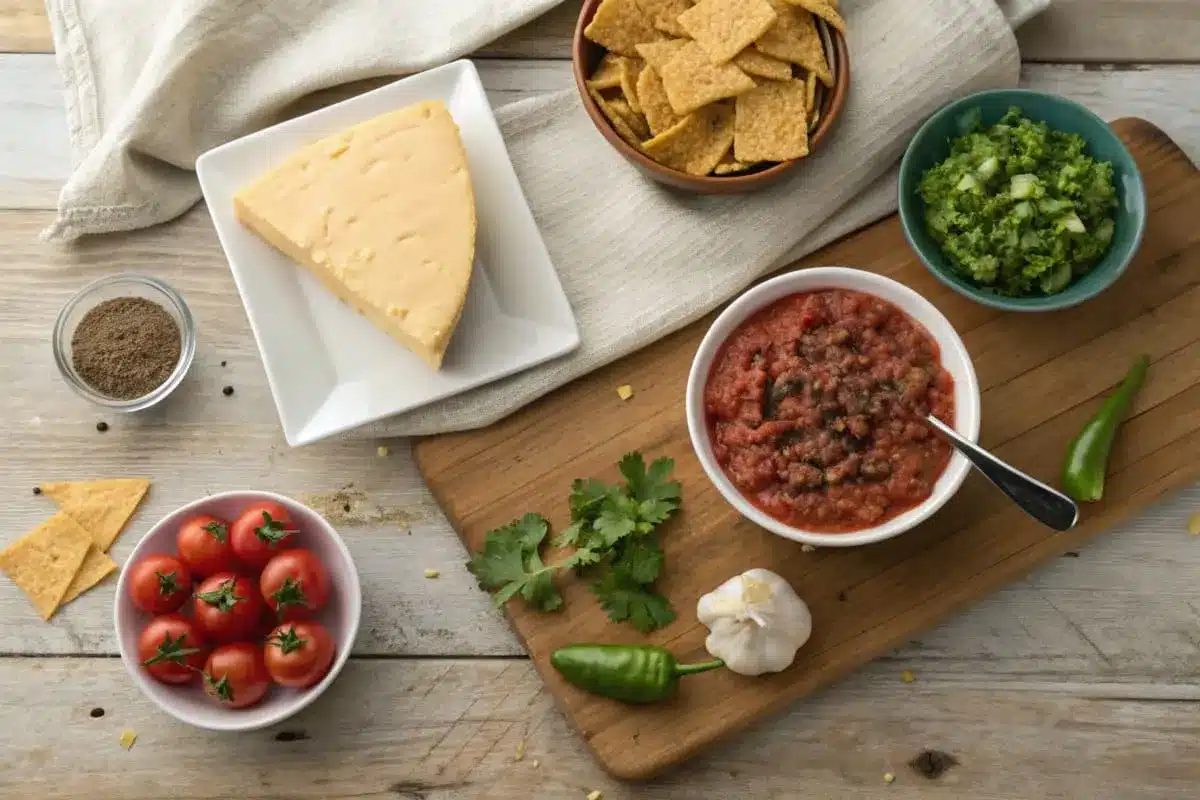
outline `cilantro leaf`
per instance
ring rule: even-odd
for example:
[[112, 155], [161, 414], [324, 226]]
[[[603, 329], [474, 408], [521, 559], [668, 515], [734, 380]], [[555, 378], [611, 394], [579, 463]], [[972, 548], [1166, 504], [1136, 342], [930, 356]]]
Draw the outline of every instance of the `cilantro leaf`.
[[600, 514], [594, 524], [594, 529], [601, 539], [603, 546], [611, 548], [624, 538], [634, 532], [636, 525], [636, 520], [625, 513], [622, 509], [607, 506]]
[[656, 536], [644, 536], [627, 539], [623, 546], [620, 554], [613, 564], [613, 570], [622, 572], [633, 581], [642, 585], [652, 584], [659, 577], [664, 561], [664, 553]]
[[527, 551], [535, 551], [548, 534], [549, 524], [545, 518], [539, 514], [528, 513], [499, 530], [509, 530], [512, 537], [519, 542], [522, 548]]
[[664, 457], [654, 460], [648, 470], [640, 453], [635, 452], [624, 455], [618, 467], [626, 482], [626, 489], [629, 496], [636, 501], [654, 500], [677, 501], [673, 504], [677, 507], [681, 491], [680, 483], [668, 479], [675, 465], [673, 459]]
[[526, 556], [525, 568], [528, 576], [520, 591], [523, 598], [530, 604], [543, 611], [551, 611], [558, 610], [563, 604], [562, 598], [552, 582], [552, 572], [556, 567], [546, 567], [536, 550]]
[[592, 585], [592, 590], [610, 619], [615, 622], [630, 621], [641, 633], [647, 633], [671, 623], [677, 617], [666, 598], [649, 590], [630, 578], [624, 571], [614, 568]]
[[593, 518], [605, 501], [617, 495], [617, 487], [609, 485], [595, 478], [575, 479], [572, 485], [572, 492], [569, 498], [569, 505], [573, 522]]
[[585, 520], [578, 520], [570, 525], [551, 541], [554, 546], [560, 548], [580, 544], [587, 524]]
[[538, 514], [527, 514], [513, 522], [487, 533], [483, 549], [474, 553], [466, 566], [484, 589], [495, 591], [493, 602], [499, 608], [518, 593], [533, 606], [547, 612], [562, 607], [562, 599], [552, 581], [553, 572], [561, 568], [562, 564], [544, 565], [538, 553], [538, 548], [547, 535], [549, 528], [548, 522]]

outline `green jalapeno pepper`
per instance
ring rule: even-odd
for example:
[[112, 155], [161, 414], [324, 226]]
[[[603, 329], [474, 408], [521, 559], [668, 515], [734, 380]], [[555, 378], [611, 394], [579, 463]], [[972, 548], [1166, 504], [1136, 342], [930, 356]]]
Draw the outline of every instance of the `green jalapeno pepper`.
[[1125, 417], [1134, 398], [1144, 383], [1149, 361], [1146, 356], [1141, 356], [1133, 365], [1114, 393], [1107, 398], [1097, 413], [1084, 427], [1069, 447], [1063, 468], [1062, 479], [1065, 492], [1077, 501], [1094, 502], [1102, 499], [1109, 456], [1116, 432]]
[[679, 663], [671, 652], [661, 647], [594, 644], [575, 644], [553, 651], [551, 662], [567, 681], [578, 687], [603, 696], [630, 703], [651, 703], [669, 698], [675, 691], [681, 676], [709, 670], [724, 666], [721, 660], [685, 665]]

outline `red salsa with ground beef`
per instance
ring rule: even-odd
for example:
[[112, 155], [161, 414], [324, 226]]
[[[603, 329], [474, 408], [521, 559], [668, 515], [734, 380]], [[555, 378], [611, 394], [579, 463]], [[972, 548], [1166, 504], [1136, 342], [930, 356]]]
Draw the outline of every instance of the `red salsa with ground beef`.
[[715, 458], [735, 486], [762, 511], [790, 525], [821, 532], [849, 532], [875, 526], [925, 501], [950, 460], [951, 448], [921, 420], [929, 411], [952, 426], [954, 419], [954, 380], [941, 363], [938, 345], [923, 327], [889, 302], [854, 290], [825, 290], [788, 296], [757, 312], [734, 331], [717, 354], [706, 385], [704, 403]]

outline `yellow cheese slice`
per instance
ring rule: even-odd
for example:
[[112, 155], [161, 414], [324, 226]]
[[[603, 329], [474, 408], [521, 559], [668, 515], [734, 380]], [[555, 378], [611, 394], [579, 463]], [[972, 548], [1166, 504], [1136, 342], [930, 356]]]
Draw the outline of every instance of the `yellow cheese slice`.
[[472, 272], [476, 226], [474, 198], [464, 150], [456, 124], [442, 102], [426, 101], [383, 115], [309, 145], [291, 155], [281, 165], [234, 195], [237, 219], [287, 256], [308, 268], [332, 292], [368, 319], [437, 370], [462, 312]]
[[42, 493], [53, 500], [58, 506], [93, 536], [94, 543], [101, 552], [106, 552], [120, 533], [140, 503], [150, 485], [149, 480], [138, 478], [118, 478], [86, 481], [46, 483], [39, 487]]

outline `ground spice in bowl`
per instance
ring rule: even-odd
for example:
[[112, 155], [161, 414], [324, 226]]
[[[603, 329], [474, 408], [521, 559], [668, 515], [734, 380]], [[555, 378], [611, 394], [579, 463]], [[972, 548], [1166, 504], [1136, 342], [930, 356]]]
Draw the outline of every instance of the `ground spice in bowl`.
[[171, 375], [180, 360], [182, 341], [179, 326], [167, 311], [151, 300], [130, 296], [105, 300], [86, 313], [76, 327], [71, 340], [71, 356], [73, 369], [83, 381], [94, 390], [108, 397], [119, 400], [130, 400], [145, 396], [164, 383]]

